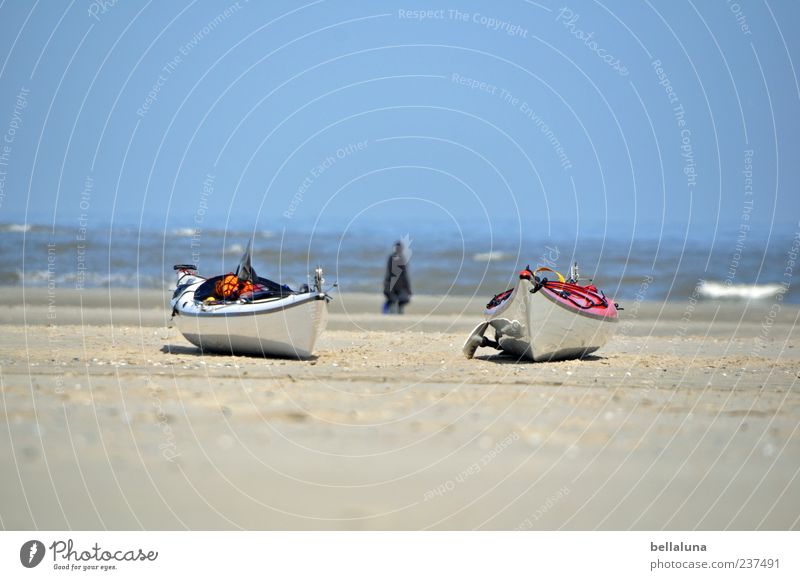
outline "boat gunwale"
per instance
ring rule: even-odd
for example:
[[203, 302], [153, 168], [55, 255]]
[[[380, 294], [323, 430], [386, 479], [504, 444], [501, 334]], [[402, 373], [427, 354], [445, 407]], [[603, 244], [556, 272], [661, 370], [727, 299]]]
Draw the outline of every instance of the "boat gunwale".
[[[594, 313], [571, 306], [564, 303], [551, 294], [556, 292], [544, 285], [537, 291], [531, 294], [542, 293], [548, 300], [569, 312], [592, 319], [616, 323], [620, 321], [616, 310], [611, 315], [603, 315]], [[511, 294], [502, 302], [493, 309], [485, 309], [484, 314], [491, 319], [495, 318], [507, 310], [517, 297], [517, 293], [522, 283], [526, 281], [533, 286], [533, 284], [530, 280], [520, 279], [517, 285], [513, 289]]]
[[512, 290], [512, 293], [503, 301], [492, 309], [487, 308], [483, 311], [485, 316], [492, 318], [504, 312], [514, 301], [517, 297], [517, 292], [521, 284], [526, 280], [520, 279], [517, 284]]
[[[256, 316], [266, 314], [276, 313], [307, 304], [317, 300], [327, 300], [328, 296], [325, 292], [320, 293], [309, 293], [309, 296], [296, 300], [289, 304], [282, 305], [267, 309], [268, 308], [253, 309], [249, 311], [226, 312], [221, 309], [236, 306], [240, 307], [251, 305], [262, 306], [269, 305], [273, 302], [283, 300], [286, 298], [269, 299], [261, 301], [223, 304], [220, 309], [213, 311], [203, 311], [193, 312], [184, 310], [179, 307], [176, 310], [179, 316], [185, 316], [205, 318], [208, 317], [221, 317]], [[201, 304], [203, 303], [193, 299], [194, 304]]]

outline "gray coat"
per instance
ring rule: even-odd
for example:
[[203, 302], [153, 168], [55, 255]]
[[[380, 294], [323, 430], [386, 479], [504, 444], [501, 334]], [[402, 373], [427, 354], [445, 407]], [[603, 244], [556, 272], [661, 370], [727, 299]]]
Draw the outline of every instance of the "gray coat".
[[394, 253], [388, 258], [384, 282], [384, 294], [388, 300], [396, 302], [408, 302], [412, 294], [407, 261], [403, 255]]

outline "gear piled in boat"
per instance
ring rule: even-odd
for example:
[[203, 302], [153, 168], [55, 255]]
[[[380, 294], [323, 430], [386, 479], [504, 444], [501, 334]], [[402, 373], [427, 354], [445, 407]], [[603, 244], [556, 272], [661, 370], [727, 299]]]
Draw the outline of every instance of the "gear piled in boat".
[[[561, 360], [584, 357], [604, 346], [613, 334], [618, 318], [618, 305], [610, 300], [594, 284], [582, 285], [578, 283], [578, 270], [575, 262], [568, 281], [559, 273], [544, 266], [533, 271], [528, 267], [520, 272], [519, 280], [516, 286], [493, 297], [487, 305], [484, 313], [486, 320], [475, 327], [462, 348], [466, 357], [471, 359], [479, 347], [492, 347], [522, 359], [537, 361]], [[556, 275], [556, 281], [537, 274], [550, 272]], [[494, 332], [494, 339], [484, 336], [490, 327]]]
[[316, 268], [313, 288], [305, 285], [296, 291], [285, 285], [257, 276], [251, 264], [252, 242], [244, 253], [236, 272], [208, 278], [198, 276], [195, 265], [181, 264], [174, 266], [179, 281], [171, 300], [173, 320], [186, 339], [207, 352], [300, 358], [312, 357], [316, 341], [327, 323], [327, 304], [331, 298], [323, 290], [322, 268]]

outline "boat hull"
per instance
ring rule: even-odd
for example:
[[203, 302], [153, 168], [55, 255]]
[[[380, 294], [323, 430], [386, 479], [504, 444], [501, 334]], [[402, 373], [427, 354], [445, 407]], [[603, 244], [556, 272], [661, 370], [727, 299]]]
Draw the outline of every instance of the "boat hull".
[[604, 346], [613, 334], [618, 320], [616, 308], [611, 303], [600, 314], [576, 308], [552, 291], [539, 287], [527, 279], [520, 279], [512, 294], [500, 305], [486, 311], [486, 325], [482, 331], [480, 324], [465, 344], [465, 354], [474, 353], [477, 334], [479, 341], [486, 330], [493, 329], [495, 342], [500, 349], [521, 359], [536, 361], [550, 361], [580, 358], [592, 353]]
[[327, 324], [327, 308], [328, 296], [322, 292], [310, 292], [256, 302], [241, 302], [217, 304], [207, 304], [194, 300], [194, 291], [204, 280], [198, 279], [173, 300], [173, 322], [187, 340], [205, 352], [272, 357], [311, 358], [317, 340]]

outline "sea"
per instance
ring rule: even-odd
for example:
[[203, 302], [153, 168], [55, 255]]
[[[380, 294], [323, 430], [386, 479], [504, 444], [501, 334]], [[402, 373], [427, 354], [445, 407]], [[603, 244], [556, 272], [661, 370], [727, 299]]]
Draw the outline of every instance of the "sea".
[[591, 281], [614, 300], [683, 301], [687, 300], [781, 302], [800, 304], [800, 233], [790, 228], [768, 230], [760, 235], [739, 233], [689, 237], [678, 230], [667, 232], [652, 229], [624, 235], [610, 231], [560, 235], [558, 229], [525, 231], [517, 222], [488, 228], [479, 224], [452, 226], [419, 222], [399, 228], [378, 224], [361, 224], [356, 227], [312, 224], [295, 227], [204, 229], [188, 227], [160, 228], [143, 225], [93, 224], [90, 231], [74, 226], [0, 222], [0, 285], [13, 288], [27, 287], [160, 289], [168, 293], [175, 285], [173, 264], [192, 263], [206, 276], [234, 271], [249, 241], [253, 242], [253, 265], [259, 275], [296, 287], [309, 281], [316, 266], [323, 267], [327, 287], [336, 284], [341, 292], [380, 293], [387, 262], [394, 243], [400, 239], [405, 245], [413, 293], [431, 295], [490, 296], [513, 286], [521, 268], [544, 266], [566, 273], [577, 260], [581, 282]]

